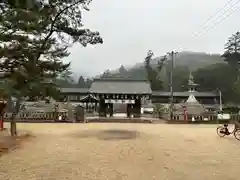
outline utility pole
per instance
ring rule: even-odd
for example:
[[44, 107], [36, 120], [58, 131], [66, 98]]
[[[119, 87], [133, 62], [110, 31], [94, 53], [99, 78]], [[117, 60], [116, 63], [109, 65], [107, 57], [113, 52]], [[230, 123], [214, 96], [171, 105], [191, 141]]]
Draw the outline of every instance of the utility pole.
[[173, 76], [174, 62], [174, 58], [177, 53], [178, 52], [171, 51], [173, 52], [168, 53], [168, 54], [170, 57], [171, 64], [170, 75], [170, 85], [169, 83], [170, 87], [170, 105], [169, 110], [170, 116], [170, 120], [173, 120], [173, 104], [174, 106], [173, 102], [174, 98], [173, 97]]
[[222, 93], [220, 89], [219, 90], [219, 102], [220, 108], [221, 114], [223, 110], [222, 101]]

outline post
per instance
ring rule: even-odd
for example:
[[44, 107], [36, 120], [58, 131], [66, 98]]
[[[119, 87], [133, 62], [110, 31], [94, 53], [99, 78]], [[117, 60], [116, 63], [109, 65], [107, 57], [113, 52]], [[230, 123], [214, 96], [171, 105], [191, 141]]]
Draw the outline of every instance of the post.
[[[222, 101], [222, 93], [220, 89], [217, 89], [219, 96], [219, 110], [220, 112], [219, 113], [223, 114], [223, 110]], [[217, 114], [217, 124], [219, 124], [218, 113]]]
[[174, 58], [175, 54], [177, 54], [176, 52], [172, 51], [171, 53], [167, 53], [170, 55], [171, 66], [170, 75], [170, 106], [169, 110], [170, 116], [170, 120], [173, 120], [173, 99], [174, 101], [173, 94], [173, 76], [174, 62]]
[[5, 110], [7, 103], [5, 100], [1, 100], [0, 103], [0, 131], [3, 131], [4, 129], [4, 118]]
[[174, 66], [173, 60], [173, 56], [174, 52], [172, 51], [170, 55], [171, 57], [171, 63], [170, 78], [170, 120], [173, 120], [173, 64]]
[[3, 119], [4, 115], [0, 115], [0, 131], [3, 131], [4, 129], [4, 120]]
[[220, 108], [219, 106], [221, 113], [223, 111], [222, 100], [222, 93], [220, 89], [219, 92], [219, 102]]

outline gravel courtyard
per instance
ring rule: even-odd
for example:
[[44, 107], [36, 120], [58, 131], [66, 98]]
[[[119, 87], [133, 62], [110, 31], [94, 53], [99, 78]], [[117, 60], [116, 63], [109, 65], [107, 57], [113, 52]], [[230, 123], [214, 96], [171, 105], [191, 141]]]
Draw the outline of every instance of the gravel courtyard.
[[0, 157], [0, 180], [63, 180], [67, 179], [72, 180], [164, 180], [231, 180], [235, 180], [239, 179], [240, 155], [240, 142], [232, 137], [220, 138], [216, 135], [216, 125], [187, 125], [147, 124], [106, 124], [108, 123], [96, 124], [18, 124], [18, 129], [22, 131], [32, 132], [36, 137], [23, 144], [21, 148]]

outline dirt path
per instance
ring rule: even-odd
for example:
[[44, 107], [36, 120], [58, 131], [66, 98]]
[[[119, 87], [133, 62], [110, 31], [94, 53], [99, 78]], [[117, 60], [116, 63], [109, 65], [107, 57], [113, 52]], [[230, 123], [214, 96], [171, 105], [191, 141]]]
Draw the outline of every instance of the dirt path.
[[30, 130], [36, 133], [37, 137], [29, 142], [25, 143], [23, 147], [0, 158], [0, 179], [7, 180], [63, 180], [67, 179], [74, 180], [133, 180], [160, 180], [168, 179], [175, 180], [217, 180], [221, 179], [230, 180], [234, 180], [238, 179], [240, 163], [240, 153], [239, 149], [240, 143], [231, 137], [222, 139], [216, 136], [214, 126], [203, 126], [171, 125], [152, 125], [144, 124], [140, 125], [130, 124], [89, 124], [85, 125], [63, 124], [56, 125], [50, 124], [22, 124], [19, 128], [25, 130]]

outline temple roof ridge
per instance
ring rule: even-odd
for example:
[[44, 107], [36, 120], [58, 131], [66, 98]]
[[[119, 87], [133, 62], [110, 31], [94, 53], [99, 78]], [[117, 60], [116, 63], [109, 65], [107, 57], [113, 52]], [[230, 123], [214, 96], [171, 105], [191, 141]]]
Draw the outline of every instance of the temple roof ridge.
[[194, 94], [191, 93], [188, 98], [186, 102], [187, 103], [195, 103], [200, 104], [195, 97]]

